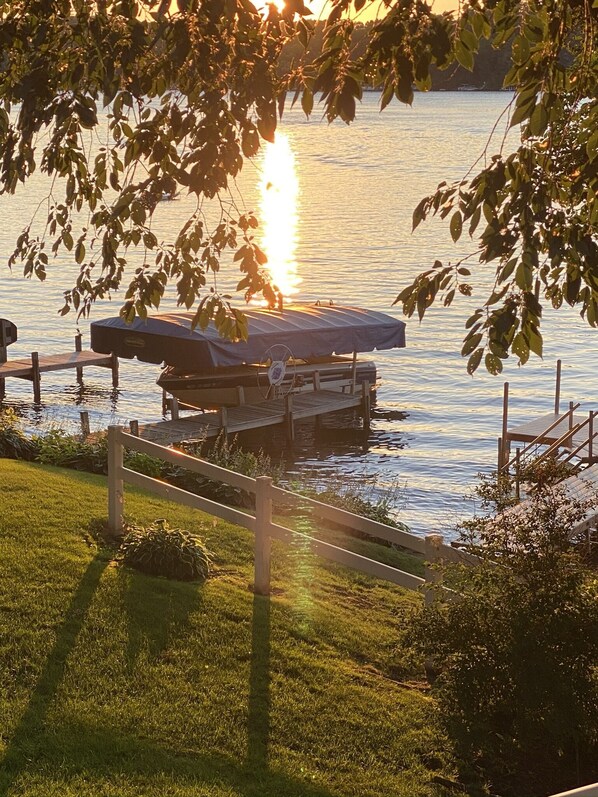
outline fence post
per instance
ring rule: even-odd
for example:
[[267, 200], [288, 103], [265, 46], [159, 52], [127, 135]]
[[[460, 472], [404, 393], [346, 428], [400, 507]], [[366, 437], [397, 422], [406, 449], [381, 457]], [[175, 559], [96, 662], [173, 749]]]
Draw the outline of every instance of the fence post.
[[108, 523], [110, 532], [116, 536], [121, 536], [123, 532], [123, 520], [124, 486], [122, 477], [123, 459], [124, 451], [120, 436], [123, 427], [111, 424], [108, 428]]
[[441, 580], [441, 576], [437, 570], [431, 566], [441, 561], [440, 551], [443, 544], [443, 536], [440, 534], [431, 534], [425, 536], [425, 570], [424, 574], [425, 582], [425, 601], [426, 605], [432, 604], [436, 598], [436, 590], [434, 585], [438, 584]]
[[255, 534], [254, 593], [261, 595], [270, 595], [270, 568], [271, 548], [270, 527], [272, 520], [272, 506], [271, 491], [272, 479], [266, 476], [256, 477], [255, 510], [256, 523]]

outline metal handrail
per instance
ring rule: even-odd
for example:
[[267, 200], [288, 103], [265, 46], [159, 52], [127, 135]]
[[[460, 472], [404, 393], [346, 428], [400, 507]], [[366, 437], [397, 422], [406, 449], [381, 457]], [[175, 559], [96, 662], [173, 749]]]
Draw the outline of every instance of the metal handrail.
[[[562, 460], [565, 463], [569, 462], [572, 458], [578, 454], [587, 444], [588, 447], [588, 457], [590, 460], [590, 465], [593, 458], [593, 451], [590, 457], [590, 441], [594, 441], [598, 435], [598, 431], [593, 434], [588, 436], [587, 440], [583, 441], [580, 445], [569, 453], [567, 457]], [[592, 420], [598, 415], [598, 411], [591, 411]], [[585, 423], [590, 423], [590, 416]]]
[[572, 441], [574, 435], [578, 433], [588, 422], [587, 420], [570, 428], [558, 439], [536, 458], [536, 462], [542, 461], [542, 460], [556, 452], [560, 448], [566, 446], [566, 441], [570, 440]]
[[[542, 439], [577, 409], [579, 408], [580, 404], [579, 402], [572, 405], [568, 411], [561, 416], [560, 416], [552, 423], [538, 436], [526, 446], [521, 449], [519, 456], [524, 455], [532, 446], [542, 444]], [[516, 457], [514, 457], [504, 465], [501, 470], [507, 470], [515, 463]], [[568, 430], [566, 437], [571, 435], [571, 430]]]

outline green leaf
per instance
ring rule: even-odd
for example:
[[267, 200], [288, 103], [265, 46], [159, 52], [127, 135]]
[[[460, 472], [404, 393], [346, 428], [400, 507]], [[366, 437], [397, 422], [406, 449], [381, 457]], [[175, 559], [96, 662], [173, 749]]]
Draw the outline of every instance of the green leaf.
[[481, 333], [477, 333], [467, 337], [462, 348], [461, 353], [462, 356], [466, 356], [470, 354], [477, 348], [483, 337]]
[[313, 109], [314, 102], [314, 98], [313, 91], [309, 88], [306, 87], [303, 92], [301, 99], [301, 105], [304, 112], [308, 118], [311, 114]]
[[453, 215], [450, 222], [450, 233], [452, 238], [454, 242], [457, 242], [461, 236], [463, 223], [462, 218], [460, 211], [456, 211]]
[[487, 353], [485, 359], [485, 365], [486, 369], [489, 373], [493, 375], [497, 375], [501, 373], [503, 369], [502, 361], [499, 357], [491, 353]]
[[472, 354], [468, 361], [467, 366], [467, 373], [472, 376], [480, 364], [484, 352], [484, 348], [480, 348]]
[[474, 57], [471, 51], [464, 46], [462, 42], [458, 41], [455, 47], [455, 55], [459, 63], [464, 67], [470, 71], [473, 71], [474, 63]]

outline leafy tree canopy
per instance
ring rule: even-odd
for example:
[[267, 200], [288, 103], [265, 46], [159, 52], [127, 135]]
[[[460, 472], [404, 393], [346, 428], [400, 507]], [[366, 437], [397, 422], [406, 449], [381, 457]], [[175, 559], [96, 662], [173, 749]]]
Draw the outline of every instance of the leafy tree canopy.
[[[543, 350], [540, 323], [543, 303], [575, 305], [593, 327], [598, 323], [598, 181], [595, 29], [598, 22], [598, 0], [487, 0], [462, 2], [462, 15], [437, 14], [422, 0], [386, 0], [386, 13], [370, 26], [366, 46], [353, 49], [354, 17], [372, 0], [331, 0], [321, 51], [315, 59], [298, 59], [284, 72], [278, 68], [283, 48], [296, 40], [306, 49], [316, 23], [302, 0], [287, 0], [281, 11], [272, 3], [265, 12], [247, 0], [0, 0], [0, 192], [11, 193], [37, 169], [50, 175], [48, 202], [19, 236], [9, 265], [22, 264], [25, 275], [44, 279], [50, 257], [66, 249], [79, 269], [61, 312], [88, 313], [94, 301], [124, 287], [123, 316], [130, 320], [158, 306], [167, 284], [174, 283], [180, 305], [195, 309], [195, 323], [205, 326], [212, 317], [223, 335], [243, 338], [246, 334], [244, 315], [208, 284], [229, 255], [242, 271], [238, 289], [248, 296], [261, 292], [274, 305], [278, 293], [264, 269], [266, 260], [255, 239], [256, 217], [237, 210], [227, 189], [245, 160], [256, 155], [263, 140], [272, 140], [288, 94], [309, 114], [319, 99], [329, 120], [353, 121], [364, 82], [380, 86], [382, 109], [394, 98], [410, 105], [415, 89], [430, 90], [432, 71], [458, 64], [471, 70], [484, 39], [496, 48], [511, 47], [512, 66], [504, 82], [514, 89], [509, 125], [521, 125], [521, 145], [513, 154], [495, 154], [478, 174], [454, 185], [443, 184], [414, 211], [414, 227], [430, 215], [448, 217], [455, 242], [466, 232], [475, 242], [469, 261], [494, 273], [494, 290], [468, 321], [463, 351], [472, 373], [483, 360], [489, 371], [498, 372], [510, 351], [522, 362]], [[397, 296], [406, 313], [420, 316], [439, 298], [448, 306], [456, 294], [471, 294], [470, 267], [462, 263], [436, 263]], [[169, 242], [158, 240], [150, 226], [159, 198], [176, 190], [188, 191], [198, 199], [194, 211]], [[206, 200], [220, 209], [219, 218], [211, 224], [204, 213]], [[127, 267], [131, 252], [144, 251], [142, 267]], [[107, 135], [99, 112], [108, 112]]]

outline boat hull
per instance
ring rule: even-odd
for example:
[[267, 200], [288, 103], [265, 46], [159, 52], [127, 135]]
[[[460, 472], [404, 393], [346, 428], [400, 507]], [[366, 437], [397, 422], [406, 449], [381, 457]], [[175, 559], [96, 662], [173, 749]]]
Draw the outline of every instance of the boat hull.
[[[158, 380], [157, 384], [184, 404], [203, 409], [237, 406], [241, 404], [255, 404], [290, 393], [311, 392], [318, 380], [320, 389], [342, 392], [351, 392], [353, 381], [353, 362], [349, 359], [338, 358], [334, 360], [287, 365], [284, 381], [276, 388], [271, 388], [265, 369], [255, 365], [215, 369], [200, 373], [185, 373], [173, 368], [165, 368]], [[373, 390], [376, 382], [376, 367], [374, 361], [357, 361], [355, 369], [355, 385], [361, 390], [362, 383], [368, 383]]]

